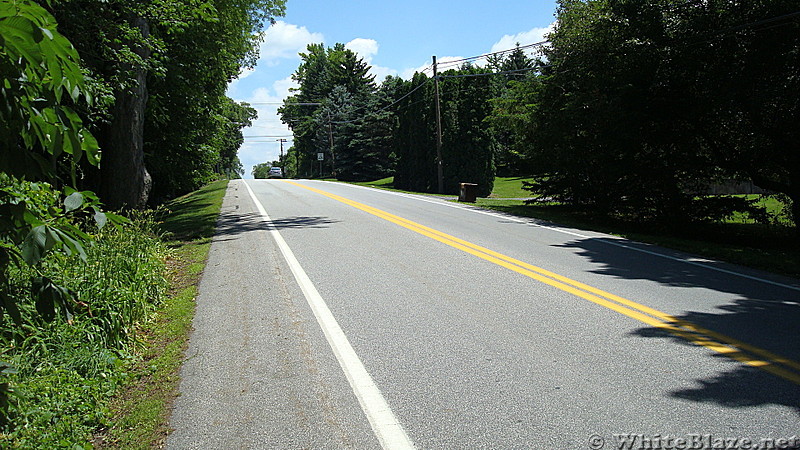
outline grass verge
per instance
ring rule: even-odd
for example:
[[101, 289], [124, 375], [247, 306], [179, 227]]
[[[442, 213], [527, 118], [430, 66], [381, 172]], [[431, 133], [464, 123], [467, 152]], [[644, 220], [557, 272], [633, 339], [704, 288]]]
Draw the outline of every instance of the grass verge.
[[168, 415], [170, 406], [177, 393], [179, 378], [178, 372], [182, 363], [193, 317], [198, 283], [205, 264], [226, 187], [228, 181], [219, 181], [168, 203], [160, 226], [168, 245], [172, 250], [168, 262], [168, 278], [170, 285], [168, 298], [158, 309], [153, 320], [142, 327], [143, 342], [138, 361], [132, 369], [132, 380], [111, 403], [112, 425], [96, 442], [97, 446], [105, 448], [144, 449], [161, 447], [168, 433]]

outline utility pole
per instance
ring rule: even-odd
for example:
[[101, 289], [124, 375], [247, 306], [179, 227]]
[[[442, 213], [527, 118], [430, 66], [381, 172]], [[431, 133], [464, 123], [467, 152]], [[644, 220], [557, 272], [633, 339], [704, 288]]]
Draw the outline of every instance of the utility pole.
[[[295, 177], [298, 178], [300, 177], [299, 169], [301, 156], [301, 152], [297, 147], [295, 150]], [[300, 102], [296, 103], [289, 103], [293, 106], [320, 106], [323, 104], [320, 102]], [[308, 176], [313, 177], [313, 159], [309, 157], [309, 167]], [[303, 155], [306, 151], [302, 151]], [[321, 176], [321, 170], [320, 173]]]
[[285, 176], [285, 168], [283, 152], [283, 143], [287, 142], [287, 139], [285, 139], [281, 138], [276, 140], [280, 142], [280, 162], [281, 166], [282, 176]]
[[437, 57], [433, 55], [433, 74], [435, 89], [435, 102], [436, 124], [436, 150], [437, 154], [436, 158], [438, 185], [438, 193], [443, 194], [444, 192], [443, 167], [443, 163], [441, 151], [442, 143], [441, 118], [440, 113], [439, 76], [438, 78], [437, 64]]

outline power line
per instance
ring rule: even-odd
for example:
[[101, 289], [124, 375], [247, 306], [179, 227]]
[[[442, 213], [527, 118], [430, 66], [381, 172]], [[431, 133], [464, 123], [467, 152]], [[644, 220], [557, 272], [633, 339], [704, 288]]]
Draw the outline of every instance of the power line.
[[[534, 43], [515, 47], [513, 48], [439, 63], [437, 67], [448, 67], [481, 59], [508, 54], [515, 51], [542, 47], [550, 43], [549, 39]], [[800, 16], [800, 11], [791, 13], [736, 26], [718, 32], [715, 37], [721, 37], [732, 32], [735, 33], [745, 29], [773, 23]], [[540, 67], [528, 68], [506, 71], [481, 73], [477, 74], [437, 75], [438, 78], [464, 78], [514, 74], [536, 70]], [[397, 104], [433, 80], [428, 79], [397, 100], [370, 114], [377, 114], [386, 110]], [[252, 105], [270, 104], [307, 106], [318, 106], [322, 104], [317, 102], [299, 103], [268, 103], [252, 103]], [[364, 116], [350, 121], [332, 121], [329, 123], [340, 124], [348, 124], [364, 120]], [[433, 66], [429, 66], [422, 70], [422, 74], [433, 69]], [[698, 4], [690, 0], [684, 4], [694, 6]], [[364, 106], [351, 112], [355, 112], [368, 108]], [[780, 26], [787, 24], [776, 24], [768, 28]]]
[[278, 138], [293, 137], [290, 135], [253, 135], [251, 136], [244, 136], [242, 137], [259, 138]]
[[529, 68], [519, 69], [506, 71], [496, 72], [491, 72], [471, 74], [447, 75], [439, 75], [439, 78], [457, 78], [478, 77], [498, 75], [514, 74], [517, 73], [526, 72], [539, 69], [536, 67], [531, 67]]
[[317, 106], [322, 104], [318, 102], [299, 102], [295, 103], [293, 102], [289, 103], [281, 102], [256, 102], [247, 104], [251, 105], [275, 105], [308, 106]]
[[498, 51], [475, 56], [448, 61], [443, 62], [439, 63], [439, 67], [444, 66], [456, 65], [460, 63], [473, 61], [484, 58], [488, 58], [489, 56], [502, 55], [513, 52], [517, 50], [522, 50], [535, 47], [540, 47], [550, 43], [550, 40], [545, 40], [538, 42], [521, 46], [516, 46], [515, 48]]
[[[447, 64], [451, 65], [457, 63], [477, 59], [494, 55], [498, 55], [512, 52], [518, 49], [524, 49], [546, 45], [550, 42], [546, 40], [523, 46], [517, 46], [514, 48], [485, 54], [453, 61], [449, 61], [444, 63], [440, 63], [439, 66]], [[440, 78], [453, 78], [475, 76], [499, 75], [516, 73], [534, 70], [537, 68], [525, 68], [527, 69], [479, 74], [455, 75], [448, 76], [436, 75]], [[412, 94], [432, 80], [433, 79], [429, 79], [419, 85], [414, 89], [385, 107], [370, 114], [377, 114], [397, 104], [404, 99]], [[333, 121], [334, 124], [345, 124], [354, 123], [363, 120], [364, 116], [350, 121]], [[433, 66], [428, 66], [422, 73], [433, 68]], [[364, 109], [364, 107], [358, 109]]]
[[755, 32], [762, 31], [766, 31], [770, 29], [788, 25], [794, 22], [790, 21], [783, 23], [774, 23], [800, 16], [800, 11], [796, 11], [791, 13], [786, 14], [752, 22], [733, 26], [717, 32], [711, 35], [706, 39], [684, 44], [687, 46], [691, 46], [708, 42], [736, 34], [749, 28], [754, 28], [762, 25], [771, 24], [771, 26], [754, 30]]
[[[389, 108], [397, 104], [404, 99], [408, 97], [421, 88], [429, 83], [433, 79], [428, 79], [423, 83], [422, 83], [403, 96], [396, 100], [390, 104], [370, 114], [377, 114], [384, 111]], [[345, 124], [352, 123], [365, 119], [363, 117], [349, 121], [336, 121], [330, 122], [337, 124]], [[352, 111], [354, 112], [358, 110]]]
[[[512, 49], [503, 50], [480, 55], [456, 60], [439, 63], [438, 66], [448, 66], [464, 62], [488, 57], [494, 55], [499, 55], [512, 52], [518, 49], [524, 49], [541, 46], [550, 42], [546, 40], [535, 43], [522, 46], [517, 46]], [[319, 106], [323, 104], [322, 102], [300, 102], [296, 103], [276, 102], [256, 102], [248, 104], [258, 106], [262, 105], [305, 106]], [[402, 97], [396, 100], [390, 104], [378, 110], [370, 114], [377, 114], [384, 111], [397, 104], [404, 99], [412, 94], [433, 79], [429, 79], [424, 83], [420, 84]], [[364, 119], [360, 118], [348, 121], [333, 121], [330, 123], [339, 124], [345, 124], [354, 123]], [[433, 69], [432, 64], [424, 69], [420, 73], [424, 73]], [[352, 113], [368, 108], [366, 105], [351, 112]], [[437, 75], [442, 78], [453, 78], [459, 76], [447, 76]], [[513, 73], [513, 71], [497, 73], [498, 74]], [[295, 119], [289, 122], [299, 122], [299, 120]]]

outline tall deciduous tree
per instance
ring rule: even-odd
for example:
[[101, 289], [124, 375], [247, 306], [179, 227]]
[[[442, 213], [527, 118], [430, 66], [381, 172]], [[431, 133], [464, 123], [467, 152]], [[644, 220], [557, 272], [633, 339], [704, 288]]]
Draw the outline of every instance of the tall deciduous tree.
[[103, 164], [99, 175], [88, 174], [87, 184], [102, 186], [107, 201], [114, 206], [140, 206], [147, 200], [148, 172], [152, 177], [153, 193], [156, 198], [171, 196], [196, 188], [218, 175], [229, 173], [228, 163], [237, 165], [218, 136], [225, 133], [232, 121], [220, 120], [230, 114], [230, 100], [224, 97], [226, 86], [245, 67], [254, 64], [265, 23], [283, 12], [284, 0], [121, 0], [113, 2], [99, 2], [91, 0], [63, 0], [53, 4], [53, 10], [66, 34], [74, 40], [98, 88], [114, 105], [108, 110], [92, 111], [92, 128], [96, 130], [107, 155], [107, 164]]

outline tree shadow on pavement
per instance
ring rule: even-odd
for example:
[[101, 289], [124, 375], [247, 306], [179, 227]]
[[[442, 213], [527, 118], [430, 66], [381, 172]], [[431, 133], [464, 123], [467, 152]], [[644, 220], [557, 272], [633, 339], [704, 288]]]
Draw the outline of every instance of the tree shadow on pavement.
[[[650, 280], [669, 287], [681, 287], [680, 296], [669, 300], [674, 309], [668, 310], [674, 317], [761, 348], [795, 361], [800, 361], [800, 342], [797, 325], [800, 321], [800, 292], [791, 288], [775, 285], [615, 246], [596, 238], [575, 240], [559, 246], [570, 249], [591, 261], [597, 267], [591, 272], [626, 280]], [[725, 406], [742, 407], [766, 404], [788, 405], [800, 415], [800, 386], [763, 370], [733, 361], [718, 353], [710, 353], [710, 357], [723, 358], [735, 363], [737, 367], [708, 379], [699, 379], [697, 387], [671, 392], [673, 396], [698, 402], [714, 402]], [[659, 327], [644, 327], [633, 331], [633, 335], [648, 338], [668, 338], [682, 345], [696, 345]], [[630, 245], [649, 251], [671, 254], [669, 250], [632, 242]], [[732, 266], [709, 261], [708, 265], [730, 271]], [[653, 306], [646, 298], [629, 298]], [[797, 286], [796, 280], [785, 279], [790, 286]], [[729, 300], [721, 300], [718, 293], [725, 293]], [[790, 370], [800, 377], [800, 371]]]
[[269, 222], [264, 221], [261, 215], [257, 213], [248, 213], [240, 214], [233, 211], [231, 212], [224, 212], [220, 214], [217, 224], [215, 239], [219, 240], [220, 237], [236, 235], [252, 231], [258, 231], [267, 230], [271, 227], [278, 230], [298, 228], [327, 228], [327, 225], [339, 222], [320, 216], [296, 216], [277, 219], [273, 219]]

